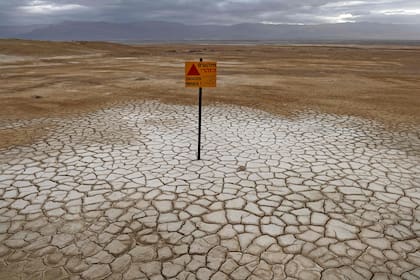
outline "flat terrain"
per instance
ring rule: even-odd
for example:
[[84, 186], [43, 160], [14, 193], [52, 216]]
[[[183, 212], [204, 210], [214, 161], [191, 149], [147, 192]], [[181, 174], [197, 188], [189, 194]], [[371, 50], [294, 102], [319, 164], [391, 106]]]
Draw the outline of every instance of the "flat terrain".
[[[87, 279], [234, 279], [309, 280], [420, 279], [420, 173], [419, 50], [402, 47], [366, 47], [186, 46], [145, 46], [137, 47], [98, 43], [55, 43], [12, 41], [0, 41], [1, 90], [0, 131], [2, 147], [0, 151], [0, 279]], [[219, 61], [219, 88], [204, 91], [202, 161], [196, 161], [197, 123], [196, 91], [183, 88], [183, 62], [200, 56]]]
[[[9, 40], [0, 40], [0, 102], [2, 106], [0, 120], [39, 118], [93, 110], [122, 100], [151, 98], [170, 103], [196, 104], [196, 90], [184, 89], [184, 61], [202, 58], [219, 62], [218, 88], [205, 90], [204, 103], [219, 102], [248, 106], [279, 114], [284, 114], [308, 108], [325, 112], [367, 117], [393, 126], [403, 122], [420, 122], [420, 48], [399, 46], [376, 47], [342, 46], [254, 46], [166, 45], [126, 46], [115, 44], [74, 42], [70, 43]], [[19, 130], [3, 131], [0, 137], [0, 147], [29, 142], [43, 134], [42, 127], [26, 127]]]
[[[230, 105], [208, 106], [204, 107], [204, 121], [202, 161], [195, 161], [196, 135], [196, 107], [163, 104], [155, 102], [134, 101], [70, 118], [32, 119], [33, 126], [48, 122], [52, 127], [43, 141], [0, 151], [0, 279], [129, 279], [332, 279], [418, 279], [420, 275], [420, 143], [417, 126], [401, 126], [402, 132], [390, 132], [376, 122], [360, 118], [308, 112], [290, 120], [253, 109]], [[28, 122], [14, 122], [11, 127], [26, 126]]]

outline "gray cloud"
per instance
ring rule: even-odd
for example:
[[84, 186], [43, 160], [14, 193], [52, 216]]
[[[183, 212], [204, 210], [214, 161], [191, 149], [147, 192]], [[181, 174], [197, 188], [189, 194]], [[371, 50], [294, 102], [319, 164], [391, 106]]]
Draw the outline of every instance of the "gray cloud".
[[351, 22], [410, 23], [420, 24], [420, 0], [303, 0], [299, 1], [281, 0], [12, 0], [0, 0], [0, 25], [53, 23], [68, 20], [110, 21], [117, 22], [129, 22], [147, 20], [159, 20], [192, 24], [233, 24], [243, 22], [287, 23], [296, 24], [307, 24]]

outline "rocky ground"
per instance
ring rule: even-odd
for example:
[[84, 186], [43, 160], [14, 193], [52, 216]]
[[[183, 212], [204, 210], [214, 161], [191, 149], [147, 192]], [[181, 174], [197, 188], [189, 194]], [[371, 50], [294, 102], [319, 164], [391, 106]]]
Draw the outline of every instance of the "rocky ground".
[[29, 144], [0, 149], [0, 279], [320, 279], [420, 279], [420, 127], [415, 124], [400, 125], [398, 129], [390, 130], [380, 122], [359, 117], [308, 111], [286, 117], [234, 105], [215, 104], [204, 108], [202, 161], [195, 161], [197, 108], [193, 106], [163, 104], [158, 102], [134, 100], [113, 105], [96, 111], [65, 117], [46, 117], [0, 122], [0, 130], [16, 130], [28, 127], [47, 127], [43, 136]]

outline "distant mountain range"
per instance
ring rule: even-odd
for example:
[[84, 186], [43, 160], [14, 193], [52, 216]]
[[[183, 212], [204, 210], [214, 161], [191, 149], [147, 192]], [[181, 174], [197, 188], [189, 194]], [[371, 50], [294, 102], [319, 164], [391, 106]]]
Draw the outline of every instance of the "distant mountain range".
[[397, 24], [361, 23], [351, 23], [308, 25], [267, 24], [247, 23], [226, 26], [216, 25], [199, 25], [195, 26], [176, 23], [153, 21], [130, 23], [90, 22], [65, 21], [61, 23], [50, 25], [18, 26], [0, 26], [0, 38], [12, 38], [46, 40], [61, 40], [112, 41], [172, 41], [195, 40], [289, 40], [297, 41], [302, 40], [309, 41], [344, 40], [420, 40], [420, 25]]

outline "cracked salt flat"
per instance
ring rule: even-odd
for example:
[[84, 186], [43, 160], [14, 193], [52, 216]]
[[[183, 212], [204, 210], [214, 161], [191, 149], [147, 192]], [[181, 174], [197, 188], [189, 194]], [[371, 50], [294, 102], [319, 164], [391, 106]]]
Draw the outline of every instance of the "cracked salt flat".
[[372, 121], [357, 118], [311, 113], [306, 113], [292, 119], [281, 118], [257, 110], [227, 105], [204, 107], [204, 116], [202, 161], [195, 161], [196, 137], [196, 108], [146, 102], [117, 106], [72, 119], [44, 119], [15, 123], [0, 124], [0, 129], [25, 126], [32, 123], [50, 123], [54, 128], [46, 138], [31, 145], [0, 150], [0, 279], [420, 279], [420, 153], [419, 126], [400, 127], [400, 132], [391, 132]]

